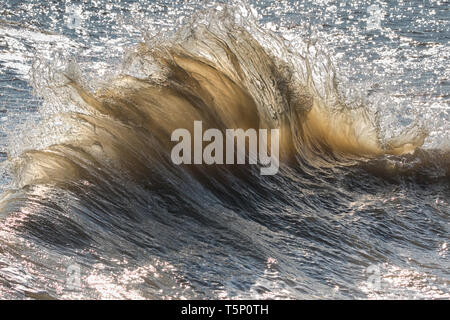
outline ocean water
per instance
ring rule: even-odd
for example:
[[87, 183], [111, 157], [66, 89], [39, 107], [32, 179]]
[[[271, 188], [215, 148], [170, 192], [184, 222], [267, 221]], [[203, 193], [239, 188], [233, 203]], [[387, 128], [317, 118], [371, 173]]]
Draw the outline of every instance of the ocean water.
[[[450, 219], [450, 67], [450, 6], [448, 1], [89, 1], [0, 0], [0, 298], [7, 299], [347, 299], [450, 299], [450, 260], [448, 254]], [[280, 170], [275, 176], [261, 176], [257, 165], [174, 165], [170, 158], [170, 133], [177, 128], [191, 128], [194, 120], [202, 120], [206, 128], [280, 128]]]

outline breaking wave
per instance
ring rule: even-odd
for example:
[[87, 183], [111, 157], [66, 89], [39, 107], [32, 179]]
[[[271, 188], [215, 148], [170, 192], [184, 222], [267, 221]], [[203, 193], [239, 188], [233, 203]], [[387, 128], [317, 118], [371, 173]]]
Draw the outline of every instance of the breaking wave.
[[[0, 207], [4, 219], [3, 232], [19, 235], [33, 245], [17, 244], [21, 249], [8, 245], [14, 240], [2, 236], [2, 250], [11, 265], [37, 248], [43, 253], [33, 257], [28, 272], [31, 277], [26, 284], [14, 283], [2, 292], [13, 296], [21, 292], [30, 297], [59, 296], [67, 261], [75, 261], [90, 272], [84, 277], [88, 284], [83, 293], [85, 297], [100, 297], [107, 291], [99, 283], [113, 283], [124, 297], [245, 297], [244, 292], [274, 292], [275, 297], [299, 297], [324, 296], [325, 287], [316, 276], [316, 266], [338, 275], [331, 287], [339, 286], [344, 297], [353, 285], [344, 262], [365, 265], [366, 250], [373, 250], [381, 256], [390, 254], [371, 245], [367, 236], [373, 227], [369, 224], [356, 231], [350, 221], [341, 223], [338, 216], [351, 214], [364, 192], [375, 195], [363, 205], [376, 210], [386, 210], [375, 196], [395, 188], [405, 179], [449, 195], [449, 152], [440, 150], [419, 150], [427, 134], [418, 126], [405, 128], [403, 134], [388, 140], [381, 139], [377, 117], [366, 106], [350, 107], [338, 90], [335, 71], [329, 57], [308, 41], [301, 52], [295, 51], [278, 35], [258, 27], [250, 8], [217, 7], [197, 14], [174, 34], [149, 38], [126, 54], [120, 73], [93, 89], [72, 64], [56, 71], [44, 63], [35, 63], [33, 77], [37, 92], [47, 98], [75, 105], [74, 109], [55, 115], [69, 128], [49, 146], [24, 152], [13, 160], [16, 187], [3, 194]], [[206, 128], [280, 129], [280, 173], [272, 177], [262, 177], [253, 166], [175, 166], [170, 159], [171, 133], [179, 127], [193, 131], [193, 123], [200, 120]], [[428, 242], [411, 231], [400, 235], [400, 241]], [[403, 226], [391, 226], [381, 238], [394, 234], [396, 228], [418, 228], [408, 222]], [[277, 289], [264, 287], [270, 277], [277, 278], [281, 286]], [[46, 280], [39, 268], [51, 270], [52, 283]], [[125, 271], [133, 273], [135, 281], [124, 282]], [[373, 224], [384, 224], [377, 216], [372, 216]], [[418, 200], [427, 195], [414, 194]]]

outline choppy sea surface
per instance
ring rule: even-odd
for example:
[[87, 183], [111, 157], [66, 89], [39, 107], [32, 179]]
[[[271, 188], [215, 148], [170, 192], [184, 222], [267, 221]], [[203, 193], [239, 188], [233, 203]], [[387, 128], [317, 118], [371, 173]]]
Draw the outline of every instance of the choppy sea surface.
[[[450, 222], [450, 2], [444, 1], [100, 1], [34, 1], [0, 0], [0, 299], [213, 299], [450, 299], [450, 261], [448, 253]], [[274, 176], [260, 176], [257, 166], [176, 166], [170, 160], [170, 134], [174, 128], [187, 127], [198, 119], [210, 127], [282, 128], [280, 171]]]

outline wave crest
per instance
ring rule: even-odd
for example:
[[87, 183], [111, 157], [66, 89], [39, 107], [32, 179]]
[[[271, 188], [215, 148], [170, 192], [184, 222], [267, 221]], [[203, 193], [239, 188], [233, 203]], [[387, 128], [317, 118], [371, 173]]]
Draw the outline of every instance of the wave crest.
[[[380, 142], [375, 116], [365, 107], [349, 108], [337, 90], [335, 72], [330, 60], [307, 45], [304, 53], [294, 53], [281, 37], [258, 27], [249, 10], [238, 9], [218, 8], [199, 14], [170, 38], [147, 39], [126, 56], [122, 73], [93, 93], [84, 85], [77, 70], [65, 73], [64, 91], [71, 87], [70, 97], [84, 112], [71, 112], [66, 118], [77, 128], [75, 137], [44, 151], [29, 152], [25, 157], [38, 162], [24, 167], [33, 169], [33, 173], [21, 175], [29, 177], [54, 177], [56, 168], [61, 168], [65, 175], [74, 170], [66, 170], [72, 155], [64, 155], [66, 146], [80, 149], [106, 168], [114, 163], [122, 170], [134, 171], [138, 164], [154, 160], [154, 154], [163, 154], [166, 158], [171, 148], [170, 135], [176, 128], [185, 128], [192, 131], [194, 121], [203, 121], [204, 129], [217, 128], [223, 131], [227, 128], [259, 129], [280, 128], [280, 159], [287, 164], [294, 159], [318, 166], [339, 159], [376, 156], [383, 154], [399, 155], [412, 152], [423, 143], [426, 133], [412, 127], [402, 135], [386, 142]], [[63, 159], [54, 166], [55, 150]], [[247, 15], [242, 20], [242, 11]], [[49, 160], [36, 160], [43, 157]]]

